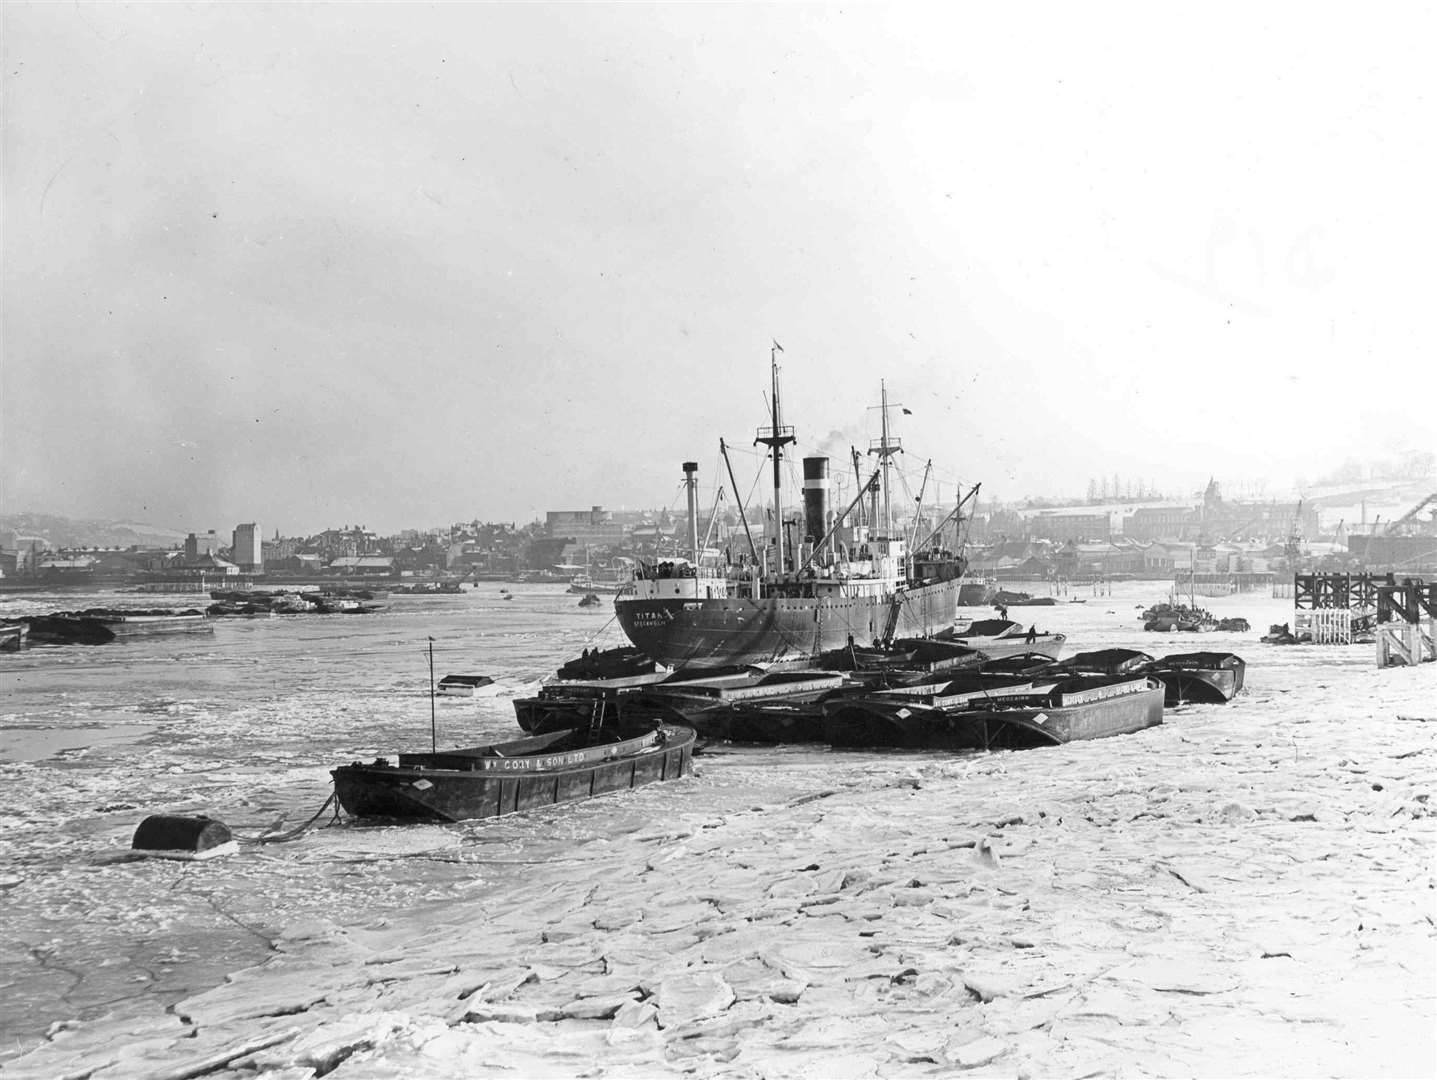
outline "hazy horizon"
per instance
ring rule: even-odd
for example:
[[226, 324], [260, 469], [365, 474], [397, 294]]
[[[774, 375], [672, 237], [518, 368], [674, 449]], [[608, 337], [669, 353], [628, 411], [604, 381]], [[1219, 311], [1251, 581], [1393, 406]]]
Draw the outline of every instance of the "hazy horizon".
[[0, 8], [5, 74], [0, 511], [133, 520], [184, 532], [254, 520], [292, 536], [359, 521], [382, 533], [473, 519], [527, 522], [549, 509], [681, 507], [680, 462], [698, 460], [707, 500], [725, 477], [717, 440], [731, 445], [742, 496], [750, 497], [754, 428], [764, 423], [770, 341], [782, 342], [784, 421], [798, 427], [799, 453], [867, 448], [883, 379], [912, 464], [931, 457], [944, 490], [978, 481], [996, 497], [1081, 495], [1091, 478], [1116, 474], [1171, 492], [1198, 490], [1208, 478], [1277, 495], [1342, 465], [1436, 446], [1428, 304], [1437, 158], [1424, 50], [1437, 18], [1414, 4], [1367, 14], [1216, 6], [1185, 15], [1137, 6], [1110, 9], [665, 5], [9, 5]]

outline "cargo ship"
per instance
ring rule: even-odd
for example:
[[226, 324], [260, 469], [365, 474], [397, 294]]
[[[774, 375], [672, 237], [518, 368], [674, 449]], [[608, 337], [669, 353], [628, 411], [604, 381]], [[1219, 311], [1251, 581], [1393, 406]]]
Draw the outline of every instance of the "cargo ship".
[[[835, 514], [829, 508], [829, 458], [820, 456], [803, 458], [803, 514], [796, 522], [785, 522], [781, 465], [785, 447], [795, 442], [794, 428], [783, 425], [776, 342], [771, 357], [770, 425], [759, 429], [754, 442], [768, 447], [773, 469], [773, 507], [767, 534], [756, 540], [740, 505], [748, 551], [717, 564], [704, 556], [698, 533], [697, 463], [683, 463], [688, 502], [688, 558], [640, 560], [630, 590], [615, 599], [616, 618], [632, 644], [658, 663], [675, 668], [755, 664], [806, 659], [837, 648], [932, 636], [953, 626], [966, 559], [936, 542], [978, 490], [976, 485], [935, 528], [906, 538], [892, 520], [888, 477], [902, 442], [890, 432], [887, 389], [881, 390], [881, 437], [868, 448], [877, 465], [849, 507]], [[870, 505], [861, 522], [854, 515], [866, 498]]]

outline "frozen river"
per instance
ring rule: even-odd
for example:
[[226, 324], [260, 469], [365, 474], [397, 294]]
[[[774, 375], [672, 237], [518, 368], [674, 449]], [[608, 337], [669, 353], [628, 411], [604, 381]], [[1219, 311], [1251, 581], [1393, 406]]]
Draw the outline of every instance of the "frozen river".
[[[952, 755], [710, 747], [691, 780], [469, 826], [326, 827], [212, 862], [115, 861], [149, 813], [210, 813], [243, 834], [307, 820], [326, 800], [332, 766], [430, 743], [426, 639], [435, 638], [436, 673], [491, 674], [509, 696], [438, 701], [441, 746], [515, 735], [511, 700], [586, 646], [620, 642], [607, 609], [583, 609], [557, 586], [486, 585], [456, 597], [393, 597], [374, 615], [218, 620], [214, 633], [0, 655], [0, 887], [5, 916], [1, 1066], [14, 1075], [153, 1075], [231, 1049], [246, 1075], [437, 1076], [505, 1071], [512, 1075], [948, 1075], [957, 1067], [994, 1075], [1409, 1075], [1432, 1072], [1433, 860], [1434, 669], [1377, 672], [1370, 647], [1281, 649], [1257, 643], [1268, 623], [1290, 620], [1290, 602], [1249, 595], [1202, 602], [1217, 614], [1248, 617], [1250, 634], [1144, 635], [1134, 608], [1164, 598], [1160, 584], [1132, 583], [1011, 614], [1070, 635], [1070, 652], [1121, 644], [1156, 653], [1227, 647], [1248, 660], [1247, 692], [1228, 706], [1171, 710], [1162, 728], [1104, 742], [1009, 754]], [[113, 595], [5, 598], [5, 615], [154, 598]]]
[[[42, 647], [0, 657], [0, 765], [6, 795], [0, 811], [0, 840], [10, 933], [3, 937], [5, 1043], [26, 1043], [63, 1015], [79, 1015], [136, 992], [168, 1000], [191, 985], [174, 979], [177, 960], [214, 966], [204, 979], [250, 962], [267, 949], [238, 914], [195, 902], [184, 890], [157, 906], [144, 879], [185, 881], [183, 869], [153, 864], [96, 870], [93, 857], [127, 847], [139, 820], [152, 813], [210, 814], [240, 832], [255, 833], [281, 819], [297, 825], [316, 811], [330, 792], [329, 768], [397, 749], [426, 748], [430, 741], [427, 638], [434, 637], [435, 673], [484, 673], [504, 681], [503, 697], [437, 700], [438, 739], [451, 746], [519, 735], [510, 699], [600, 637], [613, 645], [621, 639], [607, 612], [583, 608], [559, 586], [492, 585], [452, 596], [394, 596], [372, 614], [215, 619], [214, 633], [156, 636], [103, 646]], [[176, 599], [114, 592], [6, 596], [0, 611], [9, 616], [100, 606], [149, 607]], [[267, 850], [258, 865], [275, 870], [259, 882], [240, 874], [268, 902], [298, 911], [336, 903], [294, 866], [280, 870]], [[411, 871], [357, 898], [346, 881], [344, 908], [369, 912], [415, 902]]]

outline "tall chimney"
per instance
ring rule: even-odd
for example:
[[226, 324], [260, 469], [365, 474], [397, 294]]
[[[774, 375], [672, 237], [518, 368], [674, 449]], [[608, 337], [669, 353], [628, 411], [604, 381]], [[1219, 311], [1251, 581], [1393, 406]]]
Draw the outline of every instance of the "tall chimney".
[[689, 547], [692, 559], [696, 566], [700, 563], [698, 528], [697, 480], [698, 466], [696, 462], [683, 462], [683, 469], [687, 494]]
[[826, 536], [827, 526], [829, 479], [829, 458], [822, 456], [803, 458], [803, 491], [806, 541], [816, 545]]

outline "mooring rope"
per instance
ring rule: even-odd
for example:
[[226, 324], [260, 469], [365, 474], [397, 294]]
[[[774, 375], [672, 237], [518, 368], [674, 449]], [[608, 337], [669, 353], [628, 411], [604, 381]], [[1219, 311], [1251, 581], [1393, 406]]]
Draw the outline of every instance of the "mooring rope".
[[618, 618], [616, 610], [597, 631], [589, 637], [588, 641], [584, 647], [586, 648], [598, 641], [615, 621]]
[[246, 836], [232, 833], [235, 839], [244, 844], [264, 844], [290, 841], [297, 838], [312, 827], [333, 803], [337, 820], [339, 810], [335, 792], [331, 792], [321, 807], [309, 820], [294, 828], [282, 833], [265, 833], [252, 836]]

